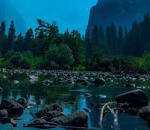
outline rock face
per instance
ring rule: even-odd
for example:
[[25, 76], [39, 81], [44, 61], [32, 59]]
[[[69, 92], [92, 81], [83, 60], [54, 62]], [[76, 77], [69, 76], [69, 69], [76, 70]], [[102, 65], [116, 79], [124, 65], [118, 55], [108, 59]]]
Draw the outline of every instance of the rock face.
[[143, 17], [145, 13], [150, 12], [150, 1], [148, 0], [98, 0], [98, 1], [97, 5], [93, 6], [91, 9], [89, 21], [88, 27], [86, 27], [90, 30], [92, 30], [95, 24], [99, 25], [98, 26], [102, 25], [105, 27], [109, 25], [110, 25], [113, 21], [118, 28], [120, 25], [125, 26], [126, 24], [127, 28], [130, 28], [132, 24], [135, 20], [139, 21], [143, 20]]
[[83, 127], [87, 127], [87, 123], [88, 117], [86, 113], [84, 112], [81, 112], [73, 114], [67, 116], [57, 117], [52, 119], [51, 122], [64, 126], [74, 126]]
[[16, 101], [11, 99], [6, 99], [2, 100], [2, 102], [0, 108], [3, 109], [7, 109], [10, 115], [12, 114], [13, 115], [21, 115], [23, 113], [24, 109], [24, 107]]
[[136, 90], [135, 90], [125, 93], [122, 94], [117, 96], [115, 100], [119, 103], [127, 103], [132, 106], [138, 107], [147, 106], [148, 104], [148, 99], [144, 91], [138, 89]]

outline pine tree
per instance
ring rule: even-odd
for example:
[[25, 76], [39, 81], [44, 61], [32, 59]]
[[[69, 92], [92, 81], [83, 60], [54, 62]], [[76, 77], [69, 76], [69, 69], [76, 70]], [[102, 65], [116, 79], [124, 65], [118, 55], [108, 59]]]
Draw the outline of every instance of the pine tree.
[[11, 21], [10, 28], [9, 28], [8, 41], [7, 46], [7, 50], [13, 50], [14, 46], [14, 42], [16, 37], [15, 34], [15, 30], [14, 23], [15, 22]]
[[23, 47], [24, 39], [22, 35], [22, 34], [21, 32], [18, 36], [16, 41], [15, 42], [14, 47], [14, 51], [21, 51], [22, 52], [23, 51]]
[[6, 37], [6, 33], [5, 35], [6, 31], [5, 33], [6, 29], [5, 23], [4, 20], [1, 24], [0, 29], [0, 51], [2, 56], [5, 52], [5, 48], [7, 40]]
[[99, 28], [99, 41], [98, 39], [99, 43], [99, 49], [102, 51], [107, 51], [105, 49], [106, 45], [105, 34], [102, 24]]
[[119, 55], [122, 51], [123, 43], [123, 30], [122, 26], [120, 26], [118, 32], [118, 47]]
[[91, 58], [93, 54], [92, 53], [91, 43], [90, 38], [90, 34], [89, 29], [86, 29], [85, 43], [86, 53], [86, 57], [87, 59]]
[[99, 38], [98, 33], [98, 27], [99, 26], [95, 25], [92, 32], [92, 42], [91, 40], [92, 44], [93, 52], [95, 53], [99, 51], [99, 40], [98, 36]]
[[23, 48], [24, 46], [24, 51], [27, 51], [32, 50], [34, 37], [33, 32], [34, 31], [30, 28], [26, 33], [25, 38], [24, 44]]

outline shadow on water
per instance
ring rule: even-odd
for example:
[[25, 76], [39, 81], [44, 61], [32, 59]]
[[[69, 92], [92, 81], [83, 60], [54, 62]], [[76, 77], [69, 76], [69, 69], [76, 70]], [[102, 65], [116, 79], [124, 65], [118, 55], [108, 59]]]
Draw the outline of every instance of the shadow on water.
[[[0, 85], [4, 90], [0, 95], [0, 101], [5, 98], [7, 99], [11, 99], [13, 98], [18, 99], [21, 97], [25, 97], [28, 101], [29, 102], [34, 102], [36, 105], [30, 108], [26, 109], [25, 110], [24, 114], [19, 118], [22, 120], [18, 120], [18, 127], [13, 129], [12, 125], [8, 124], [4, 125], [0, 124], [0, 129], [3, 130], [37, 130], [34, 128], [22, 128], [23, 124], [27, 124], [32, 122], [31, 121], [36, 117], [34, 117], [34, 113], [36, 112], [46, 105], [52, 103], [59, 103], [63, 108], [65, 114], [68, 114], [80, 111], [85, 111], [85, 107], [92, 111], [88, 112], [89, 118], [89, 127], [94, 128], [99, 128], [99, 126], [100, 107], [96, 107], [91, 105], [93, 103], [103, 103], [114, 100], [115, 96], [121, 93], [131, 90], [124, 87], [120, 85], [117, 86], [113, 88], [107, 87], [96, 87], [92, 85], [91, 85], [87, 87], [77, 84], [72, 85], [70, 84], [55, 84], [55, 83], [49, 86], [46, 86], [42, 84], [42, 79], [46, 79], [51, 77], [40, 77], [38, 82], [34, 84], [30, 84], [28, 77], [25, 75], [19, 75], [15, 74], [13, 75], [7, 75], [7, 79], [0, 79]], [[149, 130], [149, 128], [146, 123], [146, 122], [142, 120], [137, 116], [130, 116], [126, 114], [122, 114], [120, 115], [119, 116], [119, 122], [121, 130], [136, 130], [134, 129], [143, 130]], [[110, 127], [113, 123], [113, 116], [110, 114], [105, 117], [103, 124], [104, 122], [104, 129], [114, 129]], [[18, 79], [19, 83], [19, 84], [14, 85], [13, 81]], [[91, 93], [91, 97], [86, 97], [84, 93]], [[147, 88], [146, 92], [148, 96], [149, 98], [150, 96], [149, 91]], [[62, 130], [61, 128], [57, 128], [57, 130], [61, 129]]]

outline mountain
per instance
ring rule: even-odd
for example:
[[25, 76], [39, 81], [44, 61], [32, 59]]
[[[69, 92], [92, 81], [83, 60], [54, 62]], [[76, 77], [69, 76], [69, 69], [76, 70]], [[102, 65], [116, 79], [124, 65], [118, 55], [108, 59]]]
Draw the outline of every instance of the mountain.
[[132, 22], [136, 21], [140, 21], [144, 19], [143, 18], [144, 14], [148, 12], [150, 13], [150, 0], [98, 0], [97, 4], [91, 8], [90, 14], [89, 21], [87, 29], [92, 30], [95, 24], [99, 25], [98, 26], [102, 25], [105, 27], [109, 25], [110, 25], [113, 21], [118, 28], [120, 25], [125, 26], [129, 29], [130, 27], [131, 29]]
[[15, 8], [11, 5], [9, 0], [0, 0], [0, 22], [5, 21], [6, 23], [7, 29], [7, 31], [12, 20], [14, 21], [16, 29], [16, 34], [20, 33], [21, 32], [25, 33], [26, 29], [26, 26], [24, 21], [20, 14], [17, 12]]

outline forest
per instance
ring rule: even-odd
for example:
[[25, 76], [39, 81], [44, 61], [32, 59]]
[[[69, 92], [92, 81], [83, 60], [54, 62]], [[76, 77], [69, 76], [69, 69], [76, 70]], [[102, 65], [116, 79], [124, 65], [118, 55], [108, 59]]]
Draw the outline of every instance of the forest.
[[150, 21], [150, 16], [147, 12], [144, 17], [142, 22], [133, 21], [131, 29], [126, 28], [121, 26], [118, 29], [112, 21], [111, 25], [104, 29], [102, 24], [99, 28], [96, 24], [91, 32], [88, 28], [84, 37], [76, 30], [70, 31], [66, 29], [65, 33], [59, 33], [59, 29], [56, 22], [48, 23], [39, 19], [37, 21], [39, 26], [34, 30], [31, 29], [27, 30], [26, 34], [24, 37], [21, 32], [17, 37], [16, 33], [15, 24], [12, 20], [8, 31], [6, 29], [5, 21], [2, 22], [0, 28], [0, 67], [5, 68], [36, 69], [74, 70], [78, 70], [105, 71], [131, 71], [146, 72], [150, 70]]

